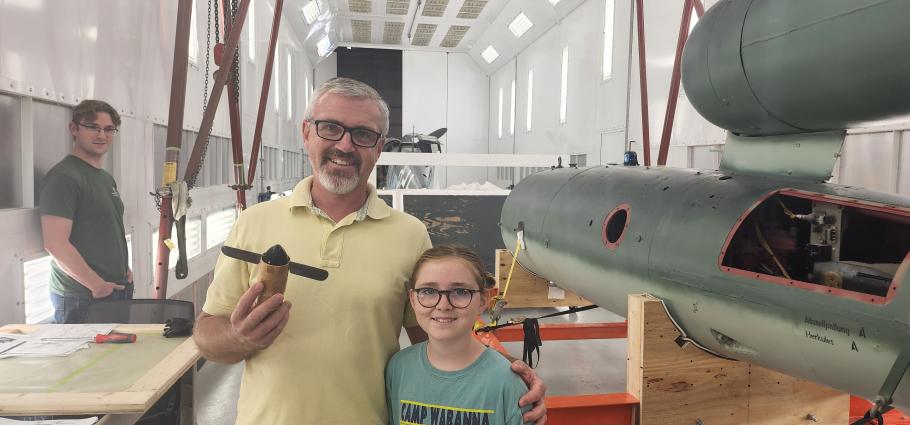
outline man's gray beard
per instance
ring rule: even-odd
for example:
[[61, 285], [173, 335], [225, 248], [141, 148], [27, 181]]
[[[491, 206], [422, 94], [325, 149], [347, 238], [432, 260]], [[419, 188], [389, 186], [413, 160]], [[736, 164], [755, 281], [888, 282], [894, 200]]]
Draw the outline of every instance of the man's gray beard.
[[344, 176], [333, 176], [321, 170], [317, 174], [318, 180], [323, 187], [330, 192], [335, 194], [342, 195], [350, 193], [355, 189], [356, 189], [360, 182], [360, 175], [356, 174], [350, 177]]

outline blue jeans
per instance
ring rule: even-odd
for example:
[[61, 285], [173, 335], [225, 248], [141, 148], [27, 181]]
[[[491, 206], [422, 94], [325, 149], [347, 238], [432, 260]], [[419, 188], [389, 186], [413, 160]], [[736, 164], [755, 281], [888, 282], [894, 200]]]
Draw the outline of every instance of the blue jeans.
[[115, 290], [108, 296], [103, 298], [97, 299], [92, 298], [91, 295], [85, 296], [65, 296], [50, 292], [50, 299], [54, 307], [54, 322], [59, 324], [68, 323], [84, 323], [89, 305], [94, 302], [101, 301], [132, 299], [134, 290], [133, 283], [127, 283], [124, 290]]

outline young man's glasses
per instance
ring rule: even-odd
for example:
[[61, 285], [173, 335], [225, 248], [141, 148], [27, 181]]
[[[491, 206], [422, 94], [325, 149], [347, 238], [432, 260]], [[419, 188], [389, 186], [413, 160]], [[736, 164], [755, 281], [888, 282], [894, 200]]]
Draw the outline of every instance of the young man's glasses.
[[314, 120], [313, 122], [316, 126], [316, 132], [319, 137], [331, 141], [338, 141], [342, 139], [347, 132], [351, 135], [351, 139], [354, 145], [367, 148], [375, 147], [382, 134], [366, 128], [350, 128], [342, 125], [335, 122], [322, 120]]
[[456, 308], [466, 308], [471, 304], [474, 294], [482, 291], [464, 288], [457, 288], [449, 290], [440, 290], [428, 287], [418, 288], [413, 290], [417, 296], [418, 303], [425, 308], [433, 308], [437, 306], [440, 301], [443, 294], [445, 295], [450, 305]]
[[116, 135], [120, 130], [116, 127], [105, 127], [103, 128], [93, 124], [76, 123], [76, 124], [93, 132], [97, 134], [103, 133], [106, 135]]

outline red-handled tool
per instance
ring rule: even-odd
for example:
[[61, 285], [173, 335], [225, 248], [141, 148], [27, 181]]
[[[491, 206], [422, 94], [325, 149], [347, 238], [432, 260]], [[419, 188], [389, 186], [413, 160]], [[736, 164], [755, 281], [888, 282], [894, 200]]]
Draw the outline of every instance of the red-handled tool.
[[137, 339], [137, 335], [129, 333], [121, 333], [113, 332], [109, 334], [96, 334], [94, 341], [97, 343], [134, 343]]

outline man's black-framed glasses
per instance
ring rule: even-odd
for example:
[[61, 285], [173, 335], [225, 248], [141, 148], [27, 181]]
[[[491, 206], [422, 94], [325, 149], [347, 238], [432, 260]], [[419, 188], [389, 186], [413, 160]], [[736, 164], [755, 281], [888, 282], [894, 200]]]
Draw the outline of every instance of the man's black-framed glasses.
[[76, 124], [89, 130], [97, 134], [103, 133], [110, 136], [118, 134], [119, 130], [117, 127], [103, 127], [103, 128], [93, 124], [86, 124], [80, 122], [76, 123]]
[[312, 120], [316, 127], [316, 132], [319, 137], [331, 141], [340, 141], [347, 132], [351, 135], [351, 139], [354, 145], [367, 148], [375, 147], [381, 136], [381, 133], [365, 128], [349, 128], [333, 121], [319, 120]]
[[471, 304], [474, 294], [481, 292], [480, 290], [461, 288], [457, 288], [449, 290], [439, 290], [435, 288], [427, 287], [412, 289], [416, 294], [418, 302], [421, 306], [428, 308], [433, 308], [437, 306], [440, 301], [443, 294], [445, 295], [450, 305], [455, 308], [466, 308]]

